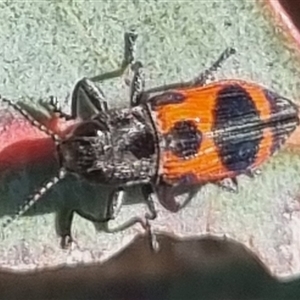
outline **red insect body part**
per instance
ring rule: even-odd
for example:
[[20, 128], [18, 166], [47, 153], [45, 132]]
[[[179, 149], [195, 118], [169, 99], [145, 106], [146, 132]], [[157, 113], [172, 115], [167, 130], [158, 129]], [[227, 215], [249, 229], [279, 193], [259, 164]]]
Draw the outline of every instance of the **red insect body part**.
[[[24, 117], [17, 111], [10, 108], [0, 110], [0, 129], [1, 127], [0, 136], [1, 141], [0, 146], [0, 174], [20, 167], [26, 165], [37, 163], [42, 165], [43, 163], [54, 159], [56, 149], [52, 138], [48, 135], [34, 126]], [[74, 123], [74, 121], [67, 121], [55, 114], [52, 115], [40, 117], [40, 122], [57, 134], [61, 137]]]

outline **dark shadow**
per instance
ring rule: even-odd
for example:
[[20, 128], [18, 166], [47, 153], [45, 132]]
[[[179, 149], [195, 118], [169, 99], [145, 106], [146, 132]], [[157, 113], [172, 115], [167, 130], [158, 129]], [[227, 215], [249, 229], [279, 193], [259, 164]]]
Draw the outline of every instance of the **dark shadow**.
[[170, 236], [159, 234], [158, 239], [161, 249], [157, 254], [150, 251], [148, 236], [139, 236], [123, 251], [102, 265], [95, 265], [71, 267], [64, 267], [52, 270], [24, 273], [0, 272], [0, 299], [6, 299], [132, 299], [199, 299], [234, 299], [238, 300], [253, 299], [300, 299], [300, 281], [298, 280], [282, 283], [272, 277], [259, 260], [243, 246], [227, 239], [205, 237], [180, 240]]

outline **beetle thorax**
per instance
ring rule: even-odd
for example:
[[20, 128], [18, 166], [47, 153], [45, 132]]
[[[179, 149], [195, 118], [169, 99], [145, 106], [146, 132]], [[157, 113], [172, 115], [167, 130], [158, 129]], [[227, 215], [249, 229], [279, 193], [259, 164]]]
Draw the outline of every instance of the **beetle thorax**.
[[130, 185], [150, 181], [156, 173], [157, 152], [155, 148], [155, 135], [143, 108], [137, 108], [133, 109], [122, 109], [112, 110], [96, 115], [90, 120], [79, 123], [69, 135], [61, 143], [58, 148], [61, 166], [71, 173], [81, 176], [91, 181], [99, 183], [114, 185]]
[[112, 149], [110, 133], [104, 123], [93, 121], [89, 121], [80, 123], [67, 138], [63, 140], [59, 147], [60, 160], [63, 167], [68, 171], [79, 175], [83, 175], [90, 172], [94, 167], [97, 162], [108, 161], [112, 158]]

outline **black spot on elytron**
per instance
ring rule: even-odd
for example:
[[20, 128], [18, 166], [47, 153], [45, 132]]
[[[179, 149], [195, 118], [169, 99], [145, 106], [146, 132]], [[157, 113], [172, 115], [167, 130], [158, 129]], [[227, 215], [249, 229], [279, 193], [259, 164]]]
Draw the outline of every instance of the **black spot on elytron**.
[[273, 153], [279, 149], [284, 141], [286, 140], [299, 124], [298, 109], [294, 103], [288, 99], [282, 97], [276, 93], [269, 90], [265, 90], [264, 93], [266, 98], [269, 102], [271, 111], [270, 118], [264, 123], [269, 123], [269, 127], [271, 128], [273, 141], [271, 148], [271, 153]]
[[215, 108], [215, 122], [213, 127], [214, 141], [218, 149], [220, 160], [221, 158], [222, 163], [228, 170], [242, 173], [244, 171], [254, 163], [258, 152], [260, 143], [263, 137], [263, 131], [259, 113], [249, 93], [238, 84], [226, 86], [218, 93]]
[[153, 110], [159, 106], [161, 106], [171, 104], [175, 104], [183, 102], [185, 98], [185, 96], [178, 92], [166, 92], [159, 95], [154, 96], [149, 99], [149, 103], [151, 104]]
[[139, 159], [144, 158], [150, 158], [155, 152], [155, 140], [153, 135], [149, 132], [137, 132], [137, 133], [130, 137], [129, 141], [128, 142], [127, 150], [131, 152], [135, 157]]
[[197, 128], [193, 121], [178, 121], [166, 136], [167, 148], [173, 152], [177, 156], [181, 158], [187, 159], [193, 157], [197, 154], [199, 149], [201, 145], [202, 138], [202, 134]]

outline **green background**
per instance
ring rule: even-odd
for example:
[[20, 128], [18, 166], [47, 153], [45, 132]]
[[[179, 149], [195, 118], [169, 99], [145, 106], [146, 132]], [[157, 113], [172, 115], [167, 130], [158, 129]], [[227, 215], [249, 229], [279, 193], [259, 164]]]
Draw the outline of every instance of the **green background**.
[[[299, 103], [300, 87], [299, 53], [284, 36], [283, 29], [274, 22], [266, 6], [260, 2], [248, 0], [206, 1], [174, 1], [164, 2], [151, 0], [147, 1], [78, 1], [0, 2], [0, 90], [2, 95], [10, 99], [35, 102], [50, 95], [57, 96], [68, 112], [71, 92], [77, 80], [83, 77], [90, 77], [117, 68], [122, 60], [123, 48], [123, 33], [134, 26], [139, 34], [137, 42], [137, 57], [144, 63], [147, 87], [189, 79], [211, 64], [227, 46], [237, 48], [237, 53], [217, 74], [219, 78], [240, 78], [257, 82]], [[68, 263], [103, 260], [127, 243], [135, 232], [110, 235], [95, 231], [94, 225], [79, 218], [75, 219], [76, 238], [81, 245], [79, 250], [71, 254], [60, 251], [54, 228], [54, 214], [63, 203], [72, 203], [76, 206], [86, 206], [88, 210], [99, 212], [103, 209], [107, 191], [71, 178], [50, 193], [32, 210], [27, 218], [22, 218], [7, 230], [0, 246], [1, 262], [3, 266], [23, 269]], [[276, 192], [297, 194], [298, 190], [300, 160], [298, 155], [283, 153], [266, 166], [264, 175], [255, 183], [243, 182], [242, 194], [236, 196], [226, 195], [217, 196], [224, 218], [245, 218], [235, 224], [241, 231], [247, 224], [246, 218], [259, 215], [264, 222], [272, 224], [272, 215], [265, 204], [277, 200]], [[9, 174], [3, 179], [1, 203], [3, 220], [45, 179], [55, 173], [55, 166], [45, 164], [44, 166], [29, 166], [16, 174]], [[101, 84], [111, 107], [120, 107], [128, 105], [127, 89], [122, 78]], [[268, 240], [274, 238], [266, 232], [261, 232], [255, 217], [249, 228]], [[201, 209], [203, 197], [199, 194], [194, 202]], [[255, 194], [258, 190], [265, 200], [258, 203]], [[210, 195], [220, 195], [211, 186], [206, 193]], [[128, 205], [126, 214], [135, 213], [135, 206]]]

